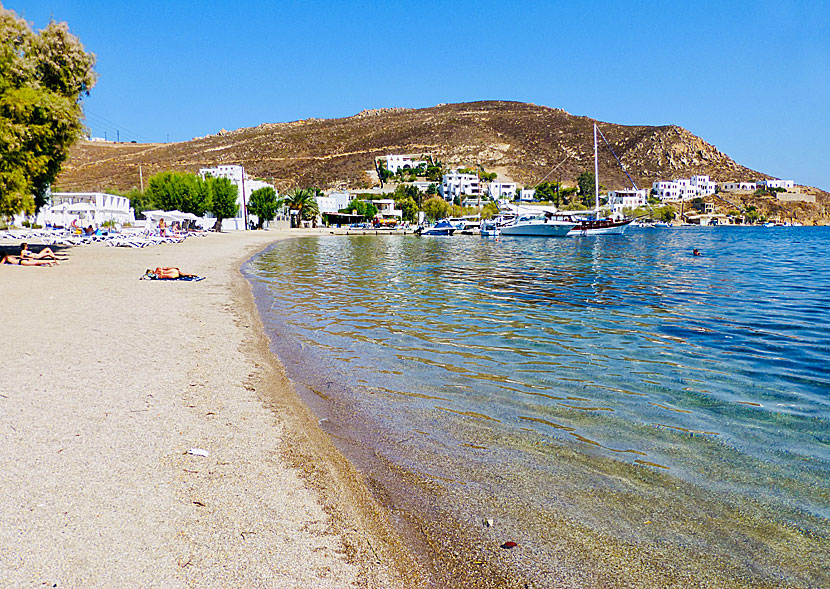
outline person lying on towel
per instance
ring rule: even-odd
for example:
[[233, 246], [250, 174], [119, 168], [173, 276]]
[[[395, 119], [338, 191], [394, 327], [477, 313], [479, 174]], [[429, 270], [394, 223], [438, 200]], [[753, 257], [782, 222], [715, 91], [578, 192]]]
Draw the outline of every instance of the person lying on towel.
[[157, 267], [155, 270], [147, 269], [142, 279], [159, 280], [180, 280], [197, 281], [205, 278], [192, 274], [186, 274], [181, 272], [179, 268], [175, 267]]

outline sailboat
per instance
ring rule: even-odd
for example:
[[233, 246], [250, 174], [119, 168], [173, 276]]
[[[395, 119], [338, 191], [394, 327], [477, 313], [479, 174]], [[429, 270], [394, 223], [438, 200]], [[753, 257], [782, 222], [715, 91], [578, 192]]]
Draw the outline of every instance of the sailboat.
[[[595, 174], [594, 178], [595, 182], [595, 209], [592, 216], [584, 217], [571, 216], [572, 220], [578, 224], [568, 232], [568, 236], [574, 236], [616, 234], [623, 234], [625, 230], [635, 219], [628, 219], [616, 220], [612, 218], [600, 218], [599, 186], [598, 167], [597, 126], [594, 123], [594, 154]], [[560, 212], [559, 215], [567, 214]], [[636, 190], [636, 183], [634, 186]]]

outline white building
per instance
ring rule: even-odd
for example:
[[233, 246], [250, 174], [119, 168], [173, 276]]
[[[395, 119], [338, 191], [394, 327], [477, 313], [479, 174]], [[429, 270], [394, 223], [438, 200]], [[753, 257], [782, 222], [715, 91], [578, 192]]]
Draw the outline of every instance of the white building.
[[93, 225], [97, 227], [109, 222], [123, 224], [135, 222], [134, 210], [130, 205], [130, 201], [127, 197], [97, 192], [74, 193], [68, 192], [52, 192], [49, 205], [42, 207], [37, 216], [36, 223], [45, 226], [49, 225], [66, 227], [71, 226], [74, 220], [76, 226], [85, 226]]
[[386, 163], [386, 167], [391, 173], [396, 173], [401, 169], [413, 169], [422, 165], [426, 166], [427, 162], [422, 160], [412, 160], [410, 156], [404, 155], [385, 155]]
[[608, 204], [614, 213], [621, 213], [623, 209], [633, 209], [646, 205], [646, 190], [624, 189], [625, 190], [610, 191], [608, 194]]
[[794, 188], [794, 181], [790, 180], [770, 179], [765, 180], [758, 180], [757, 184], [759, 188], [782, 188], [788, 190]]
[[274, 188], [278, 192], [274, 186], [266, 182], [250, 178], [245, 172], [242, 165], [221, 165], [213, 168], [200, 168], [199, 173], [202, 178], [209, 176], [216, 178], [227, 178], [237, 187], [238, 195], [237, 200], [238, 210], [235, 218], [223, 220], [222, 230], [239, 229], [245, 229], [245, 217], [247, 205], [253, 192], [261, 188], [268, 187]]
[[431, 185], [438, 186], [437, 182], [427, 181], [417, 181], [412, 183], [421, 193], [426, 193]]
[[530, 202], [535, 200], [535, 189], [531, 188], [522, 188], [520, 194], [520, 200], [524, 202]]
[[340, 191], [332, 191], [325, 195], [329, 198], [334, 199], [334, 206], [337, 207], [335, 212], [346, 208], [351, 201], [353, 200], [353, 196], [347, 191], [342, 190]]
[[716, 187], [716, 183], [710, 180], [709, 176], [697, 175], [690, 178], [681, 178], [670, 181], [657, 181], [653, 183], [653, 189], [657, 197], [665, 201], [687, 200], [715, 193]]
[[395, 209], [395, 201], [392, 199], [379, 199], [375, 200], [367, 201], [372, 203], [376, 207], [378, 211], [376, 216], [382, 218], [393, 218], [402, 219], [403, 214], [401, 209]]
[[439, 191], [445, 200], [452, 201], [457, 197], [464, 196], [479, 196], [482, 194], [481, 187], [477, 174], [465, 173], [461, 173], [456, 170], [443, 175], [442, 182]]
[[487, 194], [494, 199], [498, 200], [505, 199], [513, 201], [515, 199], [517, 187], [516, 183], [512, 182], [498, 182], [492, 181], [487, 186]]
[[691, 177], [690, 184], [695, 190], [695, 196], [703, 196], [715, 194], [716, 190], [716, 183], [710, 180], [709, 175], [697, 175]]
[[753, 192], [756, 190], [757, 186], [755, 182], [730, 182], [724, 184], [723, 187], [726, 190], [736, 190], [749, 191]]

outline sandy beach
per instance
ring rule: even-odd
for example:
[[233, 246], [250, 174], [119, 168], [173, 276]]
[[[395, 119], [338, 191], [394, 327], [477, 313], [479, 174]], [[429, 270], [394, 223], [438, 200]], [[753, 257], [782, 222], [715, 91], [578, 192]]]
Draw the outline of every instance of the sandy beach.
[[[142, 249], [82, 246], [64, 250], [70, 258], [55, 268], [0, 267], [0, 295], [3, 301], [4, 366], [0, 378], [0, 470], [0, 577], [4, 586], [126, 586], [399, 587], [419, 585], [417, 573], [401, 566], [407, 556], [382, 508], [370, 496], [361, 477], [320, 431], [314, 418], [297, 397], [269, 349], [247, 283], [238, 270], [241, 263], [269, 243], [297, 231], [225, 233]], [[144, 269], [172, 265], [207, 278], [200, 282], [140, 281]]]

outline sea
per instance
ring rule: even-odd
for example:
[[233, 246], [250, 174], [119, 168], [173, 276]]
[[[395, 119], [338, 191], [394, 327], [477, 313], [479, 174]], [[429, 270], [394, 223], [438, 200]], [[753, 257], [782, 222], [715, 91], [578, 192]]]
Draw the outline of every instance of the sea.
[[344, 454], [360, 468], [431, 572], [433, 586], [451, 586], [449, 579], [491, 579], [491, 586], [683, 586], [691, 582], [711, 586], [830, 586], [830, 266], [830, 228], [792, 227], [631, 228], [624, 235], [557, 238], [387, 235], [325, 235], [282, 240], [244, 264], [270, 342], [297, 391]]

